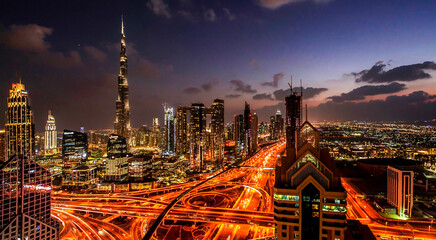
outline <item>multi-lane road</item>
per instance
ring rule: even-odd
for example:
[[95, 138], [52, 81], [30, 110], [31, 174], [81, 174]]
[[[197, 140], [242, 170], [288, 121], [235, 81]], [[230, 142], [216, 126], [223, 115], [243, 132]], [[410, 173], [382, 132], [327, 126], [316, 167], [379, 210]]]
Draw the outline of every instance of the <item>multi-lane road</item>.
[[238, 239], [255, 238], [272, 236], [274, 232], [272, 189], [274, 181], [274, 168], [278, 155], [285, 149], [284, 141], [263, 148], [239, 166], [223, 172], [219, 171], [208, 176], [209, 180], [203, 183], [196, 181], [158, 189], [114, 194], [78, 194], [58, 193], [53, 195], [53, 215], [59, 219], [64, 227], [61, 233], [61, 239], [141, 239], [166, 208], [167, 213], [162, 215], [163, 221], [153, 230], [152, 239]]

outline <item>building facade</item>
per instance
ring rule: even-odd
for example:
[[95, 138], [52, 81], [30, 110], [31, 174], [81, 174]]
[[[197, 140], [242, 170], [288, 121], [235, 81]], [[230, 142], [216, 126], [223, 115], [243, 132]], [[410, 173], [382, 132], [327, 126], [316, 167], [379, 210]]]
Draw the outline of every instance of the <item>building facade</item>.
[[128, 72], [127, 63], [126, 44], [124, 30], [123, 20], [122, 18], [121, 27], [121, 40], [120, 63], [120, 72], [118, 76], [118, 96], [116, 102], [116, 117], [114, 125], [115, 133], [124, 137], [129, 140], [130, 120], [129, 92], [128, 80], [127, 76]]
[[211, 148], [212, 146], [211, 153], [211, 160], [219, 163], [222, 163], [224, 159], [224, 100], [219, 99], [215, 99], [210, 109], [211, 119], [210, 127], [211, 133]]
[[64, 161], [64, 166], [79, 165], [86, 161], [88, 157], [88, 143], [87, 134], [85, 133], [68, 130], [64, 130], [63, 134], [62, 143], [62, 157]]
[[168, 104], [164, 104], [164, 115], [165, 135], [165, 151], [170, 154], [175, 154], [176, 146], [176, 118], [174, 114], [174, 108], [170, 107]]
[[51, 176], [50, 172], [41, 167], [29, 158], [22, 155], [16, 155], [0, 165], [0, 179], [2, 183], [9, 183], [2, 185], [0, 194], [2, 203], [0, 206], [0, 240], [18, 239], [53, 240], [59, 238], [59, 224], [55, 219], [51, 217]]
[[57, 134], [55, 122], [55, 118], [52, 115], [50, 110], [48, 113], [48, 119], [45, 127], [44, 144], [44, 151], [46, 155], [51, 154], [56, 154], [57, 152]]
[[301, 107], [301, 98], [291, 91], [291, 96], [286, 98], [287, 116], [287, 131], [289, 142], [287, 142], [286, 153], [280, 158], [275, 170], [274, 203], [274, 216], [277, 239], [330, 240], [345, 240], [346, 220], [346, 193], [341, 184], [338, 171], [335, 166], [334, 160], [330, 157], [328, 149], [321, 149], [319, 145], [320, 137], [319, 131], [307, 121], [299, 125], [301, 116], [295, 109]]
[[105, 168], [104, 180], [111, 182], [121, 182], [127, 180], [128, 174], [128, 148], [127, 144], [126, 139], [122, 136], [111, 134], [108, 141], [107, 148], [107, 160]]
[[387, 202], [397, 208], [397, 214], [401, 217], [412, 217], [413, 201], [413, 191], [414, 183], [413, 185], [414, 172], [410, 170], [400, 169], [402, 168], [392, 166], [388, 166], [387, 171]]
[[19, 83], [12, 84], [12, 88], [9, 92], [9, 95], [7, 99], [7, 104], [5, 130], [6, 153], [5, 160], [16, 154], [32, 157], [35, 152], [35, 133], [33, 121], [33, 115], [29, 101], [28, 93], [20, 79]]

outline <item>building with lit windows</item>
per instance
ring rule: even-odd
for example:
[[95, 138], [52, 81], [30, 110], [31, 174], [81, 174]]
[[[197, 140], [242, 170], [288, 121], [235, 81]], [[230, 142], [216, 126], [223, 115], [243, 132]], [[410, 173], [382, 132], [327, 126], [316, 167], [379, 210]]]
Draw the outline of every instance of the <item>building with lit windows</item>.
[[190, 108], [188, 107], [177, 107], [176, 116], [176, 154], [180, 156], [183, 155], [187, 156], [189, 155], [190, 143], [188, 119], [189, 119], [188, 116]]
[[5, 162], [5, 150], [6, 146], [5, 139], [5, 131], [6, 130], [2, 129], [0, 131], [0, 162]]
[[46, 155], [51, 154], [56, 154], [57, 152], [57, 134], [55, 122], [55, 118], [51, 115], [51, 111], [49, 109], [48, 115], [48, 119], [45, 127], [44, 144], [44, 151]]
[[211, 130], [211, 155], [212, 161], [219, 162], [217, 163], [222, 163], [224, 159], [224, 100], [219, 99], [215, 99], [209, 111], [211, 115], [211, 124], [210, 122]]
[[328, 149], [321, 149], [319, 145], [320, 139], [320, 133], [307, 121], [300, 125], [301, 117], [299, 109], [301, 105], [301, 98], [294, 93], [291, 88], [291, 96], [286, 98], [287, 118], [287, 145], [285, 154], [280, 158], [275, 170], [274, 203], [274, 216], [277, 239], [297, 239], [310, 240], [314, 239], [327, 240], [345, 240], [346, 220], [346, 193], [341, 184], [338, 171], [333, 160], [329, 155]]
[[59, 239], [59, 223], [55, 219], [51, 217], [51, 175], [49, 171], [41, 167], [30, 159], [21, 155], [13, 155], [8, 161], [0, 163], [0, 181], [8, 184], [2, 184], [0, 188], [1, 189], [0, 196], [1, 201], [0, 208], [0, 240], [6, 240], [14, 239], [51, 240]]
[[164, 112], [165, 138], [165, 151], [170, 154], [174, 154], [175, 153], [176, 145], [176, 125], [175, 123], [176, 119], [174, 113], [174, 108], [170, 107], [168, 104], [164, 104]]
[[108, 141], [107, 148], [107, 159], [106, 163], [104, 176], [104, 180], [110, 182], [121, 182], [127, 180], [128, 174], [128, 158], [129, 158], [126, 139], [120, 135], [111, 134]]
[[258, 117], [256, 113], [253, 113], [251, 116], [251, 148], [252, 152], [255, 152], [257, 150], [258, 146]]
[[203, 169], [204, 165], [204, 158], [205, 150], [204, 152], [206, 138], [205, 140], [206, 122], [206, 110], [204, 104], [200, 103], [195, 103], [191, 105], [190, 116], [190, 142], [191, 166], [194, 166], [196, 168]]
[[7, 99], [6, 121], [5, 126], [5, 137], [6, 147], [5, 151], [6, 153], [5, 160], [16, 154], [21, 155], [32, 157], [35, 152], [35, 133], [33, 121], [33, 113], [32, 113], [29, 101], [28, 93], [20, 78], [19, 83], [12, 84], [12, 89], [9, 90], [9, 95]]
[[120, 72], [118, 76], [118, 96], [116, 102], [116, 117], [114, 125], [115, 133], [124, 137], [128, 139], [129, 135], [130, 125], [130, 117], [129, 94], [129, 90], [127, 74], [128, 72], [127, 64], [128, 60], [126, 52], [126, 43], [124, 29], [123, 20], [122, 18], [121, 27], [121, 40], [120, 63]]
[[404, 169], [400, 167], [388, 166], [387, 171], [387, 202], [397, 208], [397, 214], [401, 217], [412, 217], [413, 201], [413, 186], [414, 172], [410, 170]]
[[64, 130], [63, 134], [62, 143], [62, 157], [64, 161], [64, 166], [73, 165], [79, 165], [85, 161], [88, 157], [88, 145], [87, 134], [80, 132], [68, 130]]

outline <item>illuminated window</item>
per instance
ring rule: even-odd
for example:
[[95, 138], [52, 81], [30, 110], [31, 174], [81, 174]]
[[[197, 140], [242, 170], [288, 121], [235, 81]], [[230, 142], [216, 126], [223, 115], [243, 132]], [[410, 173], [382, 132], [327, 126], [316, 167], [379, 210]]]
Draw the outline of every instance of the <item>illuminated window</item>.
[[299, 201], [299, 196], [291, 195], [286, 195], [274, 194], [274, 198], [275, 200], [288, 201]]

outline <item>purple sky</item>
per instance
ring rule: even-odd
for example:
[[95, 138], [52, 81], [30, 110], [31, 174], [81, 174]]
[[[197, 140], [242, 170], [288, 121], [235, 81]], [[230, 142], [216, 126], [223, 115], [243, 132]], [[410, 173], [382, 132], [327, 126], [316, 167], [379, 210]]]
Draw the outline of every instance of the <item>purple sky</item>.
[[163, 102], [178, 106], [200, 101], [209, 106], [215, 98], [225, 99], [226, 122], [232, 120], [233, 115], [242, 112], [245, 100], [257, 111], [261, 121], [283, 107], [283, 98], [288, 92], [287, 84], [293, 74], [295, 87], [302, 78], [310, 118], [316, 120], [428, 120], [436, 118], [436, 85], [433, 76], [436, 69], [436, 16], [433, 11], [436, 7], [435, 1], [361, 0], [258, 0], [236, 1], [152, 0], [132, 1], [47, 1], [43, 2], [21, 1], [7, 1], [0, 10], [0, 76], [1, 80], [0, 109], [5, 110], [8, 90], [16, 79], [16, 72], [20, 72], [31, 97], [37, 131], [42, 131], [47, 117], [47, 111], [51, 108], [59, 129], [77, 129], [81, 126], [92, 129], [113, 127], [119, 59], [120, 15], [124, 15], [128, 46], [131, 117], [133, 126], [149, 125], [154, 117], [163, 118]]

